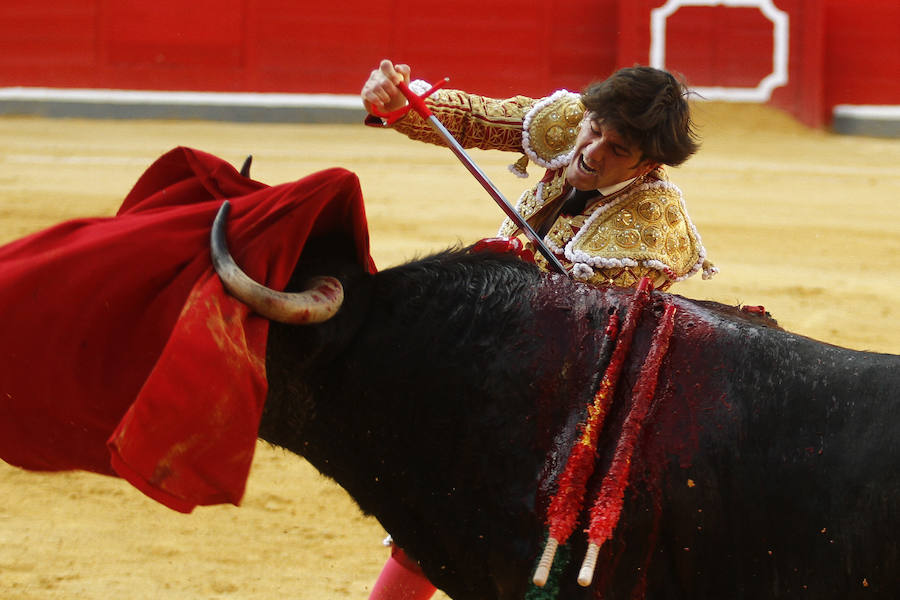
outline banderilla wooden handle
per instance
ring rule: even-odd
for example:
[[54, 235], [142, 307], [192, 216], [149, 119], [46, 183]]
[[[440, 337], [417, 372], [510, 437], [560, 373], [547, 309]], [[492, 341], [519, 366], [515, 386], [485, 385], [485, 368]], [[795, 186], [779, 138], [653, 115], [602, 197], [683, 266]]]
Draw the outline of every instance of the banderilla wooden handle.
[[546, 584], [559, 542], [554, 537], [549, 537], [544, 549], [542, 556], [536, 569], [533, 578], [533, 582], [537, 587], [542, 587]]
[[591, 542], [589, 545], [577, 579], [579, 585], [586, 587], [591, 584], [597, 561], [599, 552], [599, 546]]

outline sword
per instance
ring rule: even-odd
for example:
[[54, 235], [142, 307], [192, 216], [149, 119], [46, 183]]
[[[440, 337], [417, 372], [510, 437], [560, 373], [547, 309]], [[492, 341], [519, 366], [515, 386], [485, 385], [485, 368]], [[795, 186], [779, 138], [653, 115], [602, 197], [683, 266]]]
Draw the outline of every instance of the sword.
[[554, 270], [561, 274], [565, 275], [566, 271], [554, 254], [548, 249], [531, 226], [527, 222], [514, 208], [446, 128], [435, 116], [423, 100], [449, 81], [444, 78], [419, 97], [402, 81], [396, 85], [407, 99], [408, 105], [397, 110], [382, 114], [372, 105], [372, 110], [375, 115], [384, 118], [389, 125], [413, 109], [438, 132], [448, 145], [451, 150], [505, 213], [524, 233], [544, 257]]

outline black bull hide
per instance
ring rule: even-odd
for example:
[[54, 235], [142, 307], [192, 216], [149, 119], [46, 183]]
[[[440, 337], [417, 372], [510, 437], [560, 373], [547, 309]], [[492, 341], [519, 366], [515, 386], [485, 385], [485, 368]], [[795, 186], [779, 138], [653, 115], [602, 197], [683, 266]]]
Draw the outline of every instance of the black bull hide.
[[[402, 547], [419, 560], [429, 579], [455, 599], [524, 598], [543, 543], [545, 511], [598, 380], [599, 340], [612, 310], [627, 306], [632, 290], [590, 287], [550, 274], [507, 256], [450, 252], [371, 275], [349, 272], [348, 262], [327, 267], [344, 281], [346, 299], [336, 318], [315, 326], [271, 325], [267, 362], [271, 387], [259, 436], [303, 456], [346, 489], [364, 511], [376, 517]], [[592, 591], [574, 583], [585, 545], [583, 522], [571, 537], [571, 562], [559, 580], [561, 598], [800, 598], [900, 597], [900, 415], [900, 357], [847, 350], [787, 332], [770, 320], [722, 305], [655, 293], [642, 318], [599, 445], [597, 467], [587, 495], [588, 506], [598, 490], [664, 299], [676, 305], [674, 332], [660, 372], [654, 402], [634, 456], [623, 511], [613, 539], [602, 547]], [[320, 268], [301, 259], [295, 279]]]

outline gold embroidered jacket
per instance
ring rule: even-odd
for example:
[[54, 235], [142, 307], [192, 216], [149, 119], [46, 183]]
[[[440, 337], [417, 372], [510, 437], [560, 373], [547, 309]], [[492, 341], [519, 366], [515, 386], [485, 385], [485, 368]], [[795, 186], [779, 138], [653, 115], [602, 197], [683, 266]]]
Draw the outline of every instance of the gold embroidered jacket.
[[[667, 180], [664, 170], [660, 168], [623, 189], [587, 206], [579, 216], [559, 215], [543, 240], [576, 279], [631, 287], [643, 276], [650, 277], [657, 289], [663, 289], [704, 269], [704, 279], [717, 271], [708, 261], [698, 233], [687, 213], [681, 191]], [[557, 210], [571, 188], [565, 181], [565, 169], [572, 157], [574, 143], [584, 111], [579, 94], [561, 90], [541, 100], [520, 96], [507, 99], [493, 99], [456, 90], [439, 90], [426, 100], [430, 109], [463, 147], [501, 150], [525, 153], [511, 170], [524, 177], [528, 159], [547, 170], [541, 180], [523, 193], [516, 204], [516, 209], [535, 228]], [[412, 111], [392, 126], [411, 139], [445, 146], [439, 134], [420, 116]], [[499, 235], [513, 237], [521, 232], [508, 217], [500, 226]], [[428, 88], [423, 82], [413, 82], [411, 88]], [[546, 261], [537, 253], [538, 264], [547, 269]]]

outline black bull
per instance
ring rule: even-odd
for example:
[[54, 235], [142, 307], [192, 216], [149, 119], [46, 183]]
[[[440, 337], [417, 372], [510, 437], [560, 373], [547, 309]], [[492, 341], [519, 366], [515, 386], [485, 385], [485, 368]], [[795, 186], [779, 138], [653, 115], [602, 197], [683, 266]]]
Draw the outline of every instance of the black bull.
[[[271, 324], [267, 361], [270, 390], [260, 430], [261, 438], [297, 453], [340, 484], [417, 559], [432, 582], [455, 598], [524, 598], [545, 536], [544, 514], [596, 386], [601, 337], [611, 311], [627, 307], [632, 290], [592, 287], [544, 273], [510, 256], [451, 251], [368, 276], [354, 270], [348, 261], [317, 266], [310, 248], [298, 266], [294, 281], [320, 271], [338, 275], [346, 291], [343, 306], [334, 318], [313, 326]], [[660, 372], [655, 398], [632, 462], [623, 511], [613, 538], [602, 547], [592, 591], [578, 587], [574, 580], [585, 546], [583, 521], [570, 539], [572, 561], [559, 579], [559, 598], [802, 598], [900, 597], [900, 399], [900, 357], [848, 350], [787, 332], [770, 320], [722, 305], [655, 292], [639, 324], [600, 444], [588, 502], [596, 495], [664, 299], [677, 306], [673, 336]]]

